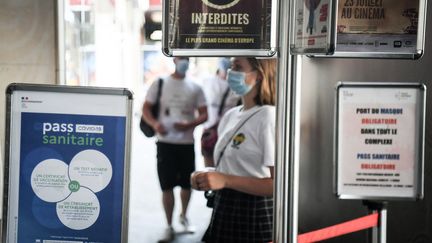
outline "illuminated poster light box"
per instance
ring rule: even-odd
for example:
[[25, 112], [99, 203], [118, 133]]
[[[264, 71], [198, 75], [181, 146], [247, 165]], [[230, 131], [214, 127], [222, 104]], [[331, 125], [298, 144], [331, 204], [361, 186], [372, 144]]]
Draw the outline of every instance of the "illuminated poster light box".
[[126, 89], [99, 88], [24, 84], [10, 84], [7, 89], [7, 114], [5, 147], [4, 200], [2, 228], [2, 242], [26, 243], [31, 242], [127, 242], [128, 222], [128, 204], [130, 137], [132, 105], [132, 94]]
[[414, 83], [365, 83], [343, 82], [336, 87], [335, 146], [335, 192], [340, 199], [387, 200], [415, 200], [423, 198], [423, 173], [426, 87], [422, 84]]
[[163, 9], [163, 53], [168, 56], [247, 56], [270, 57], [276, 55], [276, 14], [277, 0], [163, 0]]
[[[303, 0], [305, 4], [300, 4], [301, 0], [297, 0], [296, 14], [297, 28], [301, 19], [308, 22], [303, 24], [309, 32], [305, 34], [304, 28], [296, 32], [297, 40], [290, 50], [295, 54], [310, 54], [310, 56], [348, 57], [371, 58], [418, 59], [423, 55], [426, 24], [426, 0], [340, 0], [336, 1], [326, 0]], [[320, 43], [320, 49], [314, 48], [315, 43]], [[331, 27], [326, 29], [321, 26], [331, 24]], [[329, 8], [323, 8], [322, 4], [328, 4]], [[315, 9], [311, 15], [310, 9]], [[308, 16], [301, 16], [302, 12]], [[330, 33], [324, 33], [323, 29]], [[303, 32], [303, 36], [298, 34]], [[302, 37], [303, 41], [299, 42]]]

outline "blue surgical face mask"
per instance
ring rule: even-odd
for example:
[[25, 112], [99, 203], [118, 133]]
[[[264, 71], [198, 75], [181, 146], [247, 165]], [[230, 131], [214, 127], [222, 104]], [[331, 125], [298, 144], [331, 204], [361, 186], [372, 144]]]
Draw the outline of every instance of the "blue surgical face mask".
[[244, 72], [234, 71], [230, 69], [229, 69], [227, 73], [227, 81], [230, 88], [232, 90], [237, 94], [241, 96], [242, 96], [248, 93], [252, 88], [252, 86], [246, 84], [245, 81], [246, 77], [246, 73]]
[[176, 66], [176, 71], [178, 74], [185, 75], [188, 69], [189, 65], [189, 61], [184, 59], [181, 59], [177, 61]]

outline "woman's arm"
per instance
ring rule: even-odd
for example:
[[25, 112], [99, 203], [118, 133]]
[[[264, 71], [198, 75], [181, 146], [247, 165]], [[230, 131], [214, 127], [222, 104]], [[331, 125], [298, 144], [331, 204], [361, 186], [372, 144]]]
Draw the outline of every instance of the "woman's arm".
[[208, 190], [219, 190], [225, 188], [231, 189], [258, 196], [273, 196], [273, 187], [274, 167], [269, 167], [271, 175], [271, 178], [259, 178], [239, 176], [225, 174], [218, 172], [197, 172], [193, 174], [191, 179], [192, 183], [192, 187], [197, 190], [207, 191]]

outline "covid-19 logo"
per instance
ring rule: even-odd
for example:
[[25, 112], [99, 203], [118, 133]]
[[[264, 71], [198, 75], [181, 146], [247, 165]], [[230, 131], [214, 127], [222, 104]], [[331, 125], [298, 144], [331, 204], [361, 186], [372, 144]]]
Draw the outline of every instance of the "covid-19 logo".
[[210, 7], [221, 10], [222, 9], [226, 9], [235, 6], [238, 2], [239, 4], [240, 0], [202, 0], [203, 3]]

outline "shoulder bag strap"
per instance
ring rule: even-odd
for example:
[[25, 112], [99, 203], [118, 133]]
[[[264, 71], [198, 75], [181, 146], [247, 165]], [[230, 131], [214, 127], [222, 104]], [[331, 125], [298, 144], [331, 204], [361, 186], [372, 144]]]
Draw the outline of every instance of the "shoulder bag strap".
[[225, 105], [225, 102], [229, 93], [230, 89], [228, 86], [226, 90], [224, 93], [219, 107], [218, 114], [219, 120], [221, 116]]
[[162, 90], [163, 83], [163, 79], [161, 78], [160, 77], [158, 81], [158, 85], [157, 96], [156, 101], [154, 105], [155, 109], [154, 112], [155, 114], [154, 113], [156, 120], [159, 116], [160, 111], [160, 102]]
[[159, 78], [158, 87], [157, 97], [157, 101], [155, 102], [159, 103], [160, 101], [161, 94], [162, 90], [163, 80], [162, 78]]
[[254, 112], [245, 119], [242, 120], [238, 122], [234, 130], [234, 131], [231, 136], [227, 143], [225, 144], [219, 155], [219, 157], [215, 166], [216, 170], [219, 167], [221, 159], [222, 158], [226, 148], [234, 137], [241, 127], [251, 118], [260, 111], [261, 111], [261, 108], [258, 109], [258, 110]]

